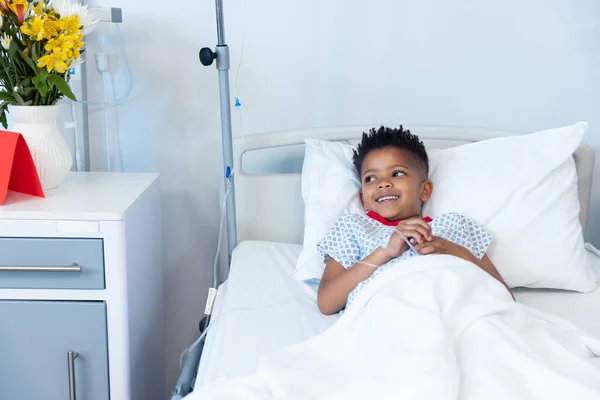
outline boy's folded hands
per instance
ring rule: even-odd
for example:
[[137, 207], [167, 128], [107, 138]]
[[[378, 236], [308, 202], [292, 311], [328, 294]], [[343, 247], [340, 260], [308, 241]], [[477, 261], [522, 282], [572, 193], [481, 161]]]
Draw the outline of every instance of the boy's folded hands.
[[396, 229], [403, 235], [399, 235], [396, 231], [392, 234], [385, 250], [390, 259], [397, 257], [406, 251], [409, 247], [402, 236], [408, 238], [413, 245], [426, 243], [434, 239], [431, 233], [431, 226], [419, 217], [413, 217], [399, 222], [399, 223]]
[[422, 255], [435, 254], [444, 254], [456, 256], [461, 258], [470, 260], [474, 258], [470, 252], [466, 248], [459, 245], [443, 238], [437, 236], [433, 236], [432, 240], [415, 245], [416, 250]]

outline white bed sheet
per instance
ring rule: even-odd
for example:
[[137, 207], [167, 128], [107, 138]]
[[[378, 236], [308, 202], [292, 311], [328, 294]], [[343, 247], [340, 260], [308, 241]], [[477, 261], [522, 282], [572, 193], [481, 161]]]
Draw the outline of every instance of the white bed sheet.
[[[220, 288], [213, 312], [213, 325], [210, 329], [198, 371], [196, 385], [202, 385], [218, 379], [242, 376], [254, 371], [261, 354], [307, 339], [326, 329], [336, 320], [338, 316], [322, 316], [317, 307], [315, 290], [308, 285], [297, 281], [292, 274], [302, 245], [255, 241], [247, 241], [240, 244], [234, 252], [229, 278]], [[553, 290], [527, 289], [515, 289], [515, 296], [519, 302], [566, 319], [595, 336], [600, 338], [600, 289], [587, 294]]]
[[255, 369], [260, 354], [298, 342], [313, 336], [329, 327], [338, 318], [334, 316], [323, 316], [318, 310], [315, 291], [308, 285], [297, 281], [293, 275], [297, 258], [301, 250], [301, 245], [256, 241], [244, 241], [237, 246], [232, 257], [232, 263], [228, 279], [219, 289], [213, 312], [213, 324], [208, 334], [200, 364], [195, 385], [201, 385], [225, 377], [236, 377], [250, 373]]

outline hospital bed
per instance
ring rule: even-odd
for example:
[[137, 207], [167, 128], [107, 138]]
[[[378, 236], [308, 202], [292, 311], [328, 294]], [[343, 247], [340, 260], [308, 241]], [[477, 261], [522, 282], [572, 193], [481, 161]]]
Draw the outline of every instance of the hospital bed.
[[[261, 354], [307, 339], [325, 330], [336, 320], [337, 316], [325, 316], [320, 313], [316, 301], [316, 286], [297, 281], [293, 275], [297, 258], [302, 248], [304, 221], [304, 207], [301, 191], [301, 172], [304, 153], [304, 138], [310, 138], [355, 143], [370, 126], [355, 126], [335, 128], [255, 134], [236, 141], [234, 146], [236, 207], [239, 244], [233, 252], [228, 280], [220, 286], [213, 310], [212, 324], [206, 338], [186, 358], [172, 399], [177, 400], [195, 388], [218, 379], [237, 377], [251, 373], [256, 367]], [[600, 337], [600, 289], [584, 294], [567, 291], [519, 288], [514, 291], [517, 300], [538, 309], [564, 318], [590, 333]], [[422, 138], [428, 149], [450, 147], [484, 139], [522, 134], [517, 132], [488, 129], [415, 125], [407, 127]], [[580, 206], [580, 219], [585, 233], [587, 224], [594, 160], [594, 153], [588, 148], [582, 145], [574, 154], [577, 169]]]

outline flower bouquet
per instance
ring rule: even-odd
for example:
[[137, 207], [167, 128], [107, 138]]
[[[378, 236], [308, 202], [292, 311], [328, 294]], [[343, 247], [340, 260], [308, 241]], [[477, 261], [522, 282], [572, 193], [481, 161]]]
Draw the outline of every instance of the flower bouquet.
[[44, 188], [56, 187], [72, 165], [72, 156], [55, 123], [58, 112], [57, 102], [65, 96], [72, 100], [76, 100], [69, 86], [69, 70], [81, 62], [85, 36], [92, 31], [98, 21], [87, 7], [67, 0], [0, 0], [0, 123], [7, 129], [7, 113], [10, 113], [15, 123], [11, 130], [22, 133], [30, 149]]

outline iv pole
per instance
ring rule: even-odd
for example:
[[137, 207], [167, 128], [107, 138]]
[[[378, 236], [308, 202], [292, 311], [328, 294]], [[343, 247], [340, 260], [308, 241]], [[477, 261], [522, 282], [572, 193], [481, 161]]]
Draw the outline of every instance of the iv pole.
[[[227, 227], [228, 257], [228, 265], [230, 265], [232, 252], [237, 243], [237, 234], [233, 168], [233, 153], [230, 97], [229, 74], [230, 64], [229, 49], [225, 41], [222, 0], [215, 0], [217, 31], [217, 45], [214, 52], [209, 48], [205, 47], [200, 50], [199, 56], [201, 63], [205, 66], [210, 66], [215, 59], [218, 72], [219, 84], [223, 162], [225, 173], [224, 186], [225, 184]], [[201, 341], [190, 346], [191, 350], [182, 366], [179, 378], [172, 394], [171, 400], [180, 400], [192, 390], [191, 386], [202, 351], [205, 342]], [[200, 322], [200, 331], [205, 333], [211, 316], [207, 315]], [[217, 270], [215, 274], [215, 288], [218, 281]], [[228, 194], [227, 187], [230, 182], [231, 188]]]
[[225, 172], [225, 193], [227, 193], [227, 180], [231, 180], [231, 189], [226, 200], [227, 233], [228, 251], [228, 265], [230, 265], [232, 252], [237, 244], [237, 236], [236, 217], [234, 184], [233, 167], [233, 154], [230, 97], [229, 75], [230, 63], [229, 48], [225, 42], [225, 38], [223, 12], [223, 4], [222, 0], [215, 0], [217, 31], [217, 36], [218, 42], [214, 52], [209, 48], [205, 47], [200, 50], [200, 60], [203, 65], [210, 66], [216, 58], [216, 66], [218, 71], [219, 83], [220, 105], [222, 140], [223, 164]]

